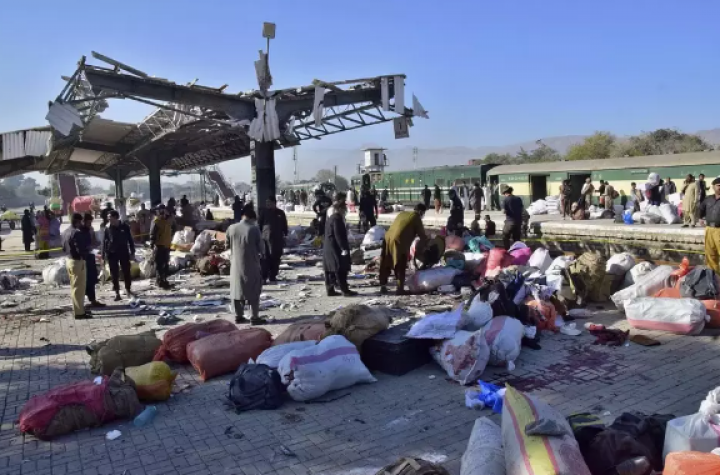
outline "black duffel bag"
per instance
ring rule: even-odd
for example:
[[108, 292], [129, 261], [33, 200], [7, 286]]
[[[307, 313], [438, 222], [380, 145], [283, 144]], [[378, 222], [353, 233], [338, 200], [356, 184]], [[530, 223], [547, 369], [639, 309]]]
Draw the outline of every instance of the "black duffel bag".
[[285, 388], [277, 371], [264, 364], [242, 364], [237, 370], [230, 382], [227, 399], [232, 407], [238, 412], [256, 409], [276, 409], [282, 405]]

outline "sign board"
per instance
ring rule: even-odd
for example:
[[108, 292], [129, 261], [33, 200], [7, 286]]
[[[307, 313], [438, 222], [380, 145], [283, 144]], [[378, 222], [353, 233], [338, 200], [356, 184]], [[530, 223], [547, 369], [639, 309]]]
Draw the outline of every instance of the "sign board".
[[529, 175], [527, 174], [509, 174], [507, 175], [500, 175], [500, 181], [503, 182], [529, 182]]
[[407, 118], [403, 116], [404, 117], [397, 117], [393, 119], [393, 123], [395, 135], [395, 139], [409, 138], [409, 130]]

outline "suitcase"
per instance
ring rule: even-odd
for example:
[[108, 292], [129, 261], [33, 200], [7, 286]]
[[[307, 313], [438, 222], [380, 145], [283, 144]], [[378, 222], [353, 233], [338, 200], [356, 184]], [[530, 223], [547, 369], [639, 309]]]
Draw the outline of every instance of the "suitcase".
[[370, 370], [377, 371], [396, 376], [400, 376], [428, 363], [432, 360], [429, 349], [435, 341], [406, 338], [405, 335], [415, 321], [412, 320], [390, 328], [379, 333], [364, 342], [362, 348], [362, 360]]

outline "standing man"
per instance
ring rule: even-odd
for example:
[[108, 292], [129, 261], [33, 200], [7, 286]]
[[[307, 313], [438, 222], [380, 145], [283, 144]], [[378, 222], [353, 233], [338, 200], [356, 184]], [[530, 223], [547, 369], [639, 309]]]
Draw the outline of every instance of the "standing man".
[[463, 204], [457, 194], [456, 190], [453, 188], [449, 190], [448, 195], [451, 201], [450, 215], [447, 221], [446, 228], [448, 235], [455, 233], [458, 236], [462, 236], [464, 225], [464, 209]]
[[638, 189], [636, 183], [632, 181], [631, 186], [630, 194], [633, 198], [633, 212], [640, 211], [640, 203], [644, 200], [644, 196], [641, 190]]
[[31, 243], [33, 242], [33, 236], [35, 233], [35, 227], [33, 224], [32, 219], [30, 214], [30, 210], [25, 209], [21, 222], [22, 237], [24, 246], [26, 252], [30, 252]]
[[432, 194], [426, 183], [422, 192], [422, 197], [423, 203], [427, 210], [430, 206], [431, 196]]
[[307, 192], [306, 190], [302, 189], [299, 194], [300, 198], [300, 204], [304, 207], [308, 206], [307, 205], [307, 201], [308, 197]]
[[682, 191], [683, 195], [682, 207], [683, 206], [683, 227], [691, 226], [695, 228], [697, 219], [697, 201], [698, 203], [697, 195], [698, 191], [694, 177], [691, 173], [687, 175]]
[[267, 322], [259, 316], [259, 305], [263, 282], [262, 275], [261, 257], [263, 253], [263, 242], [261, 233], [256, 224], [257, 215], [253, 208], [244, 208], [242, 219], [228, 228], [226, 235], [226, 248], [231, 251], [230, 284], [230, 299], [232, 299], [236, 317], [235, 321], [239, 324], [248, 323], [244, 315], [244, 307], [245, 303], [250, 305], [252, 312], [250, 321], [251, 325], [260, 325]]
[[705, 198], [700, 205], [700, 216], [704, 219], [706, 224], [705, 239], [705, 265], [713, 269], [716, 274], [720, 274], [720, 178], [715, 178], [712, 183], [713, 191], [713, 195]]
[[330, 198], [326, 196], [322, 189], [318, 187], [315, 191], [315, 201], [313, 205], [313, 210], [316, 214], [316, 218], [318, 222], [317, 236], [323, 236], [325, 232], [325, 226], [327, 218], [327, 212], [331, 205], [332, 207], [332, 202]]
[[96, 286], [99, 281], [95, 254], [91, 250], [99, 248], [100, 244], [96, 236], [94, 229], [92, 225], [94, 216], [90, 213], [84, 213], [82, 232], [86, 240], [88, 251], [86, 255], [86, 285], [85, 294], [88, 298], [91, 307], [105, 307], [105, 304], [97, 301], [96, 294]]
[[117, 211], [112, 211], [109, 215], [109, 225], [105, 228], [102, 251], [103, 261], [108, 263], [110, 273], [115, 294], [115, 301], [121, 301], [119, 282], [119, 271], [121, 268], [123, 275], [123, 280], [128, 298], [132, 296], [131, 285], [131, 258], [135, 253], [135, 247], [133, 238], [129, 227], [125, 222], [121, 221]]
[[439, 186], [436, 184], [434, 188], [434, 202], [435, 210], [436, 214], [440, 214], [442, 210], [442, 192]]
[[156, 267], [156, 282], [159, 287], [167, 290], [172, 288], [167, 279], [169, 275], [169, 268], [170, 248], [172, 241], [172, 237], [175, 231], [173, 222], [168, 215], [168, 210], [165, 206], [159, 205], [157, 211], [157, 215], [153, 221], [150, 232], [150, 244], [152, 249]]
[[610, 185], [608, 181], [605, 181], [604, 188], [604, 208], [607, 210], [613, 210], [614, 198], [615, 191], [614, 186]]
[[366, 187], [363, 187], [359, 205], [360, 221], [360, 225], [363, 233], [367, 233], [370, 227], [375, 226], [377, 222], [375, 212], [377, 208], [377, 203], [374, 197]]
[[243, 203], [238, 195], [236, 195], [234, 199], [234, 201], [232, 205], [233, 215], [233, 222], [237, 223], [241, 220], [242, 212], [244, 204]]
[[499, 194], [499, 185], [497, 181], [493, 183], [492, 184], [492, 197], [493, 207], [492, 209], [500, 211], [501, 209]]
[[175, 216], [176, 206], [176, 201], [174, 197], [170, 197], [168, 200], [167, 205], [167, 212], [169, 217], [173, 217]]
[[387, 293], [387, 285], [390, 273], [394, 271], [397, 283], [396, 295], [402, 295], [406, 293], [404, 287], [406, 270], [410, 254], [410, 249], [415, 238], [419, 236], [420, 240], [416, 246], [416, 255], [420, 255], [427, 241], [422, 220], [426, 210], [424, 204], [417, 204], [413, 211], [406, 211], [400, 212], [386, 233], [382, 246], [379, 270], [380, 293]]
[[705, 174], [699, 174], [696, 182], [698, 197], [698, 203], [704, 202], [707, 196], [707, 192], [709, 189], [706, 184], [705, 179]]
[[102, 210], [100, 216], [102, 221], [101, 226], [102, 227], [103, 227], [107, 226], [108, 222], [108, 216], [109, 212], [113, 210], [112, 204], [108, 202], [107, 204], [106, 202], [106, 208]]
[[381, 193], [381, 197], [380, 200], [383, 204], [384, 207], [386, 207], [389, 199], [389, 192], [386, 186]]
[[675, 184], [671, 179], [671, 177], [667, 177], [667, 178], [663, 186], [663, 190], [666, 201], [667, 200], [669, 196], [676, 193], [677, 189]]
[[144, 202], [140, 204], [140, 210], [136, 213], [136, 217], [141, 229], [142, 237], [142, 241], [145, 241], [149, 232], [151, 222], [151, 218], [150, 213], [146, 208], [145, 204]]
[[592, 196], [595, 190], [594, 186], [590, 177], [587, 177], [586, 181], [581, 190], [581, 196], [584, 200], [584, 207], [587, 209], [592, 203]]
[[562, 185], [560, 187], [560, 192], [561, 204], [563, 219], [565, 219], [567, 215], [570, 215], [571, 211], [571, 200], [572, 188], [570, 180], [564, 180]]
[[503, 230], [503, 241], [505, 249], [509, 249], [512, 243], [516, 242], [521, 240], [522, 232], [522, 224], [524, 207], [522, 201], [519, 197], [513, 195], [513, 188], [508, 186], [503, 191], [504, 200], [503, 201], [503, 208], [506, 218]]
[[481, 188], [479, 183], [476, 182], [473, 189], [471, 193], [471, 198], [472, 204], [475, 214], [475, 220], [479, 221], [481, 216], [482, 209], [482, 205], [484, 198], [483, 192]]
[[599, 196], [599, 206], [600, 208], [604, 208], [605, 198], [605, 194], [606, 182], [602, 180], [600, 180], [600, 182], [598, 190], [597, 189]]
[[347, 279], [348, 274], [351, 268], [351, 263], [345, 218], [347, 211], [344, 193], [338, 193], [329, 213], [323, 243], [323, 263], [327, 296], [338, 296], [335, 286], [339, 288], [343, 296], [348, 297], [357, 296], [356, 292], [350, 290]]
[[73, 311], [75, 320], [89, 319], [93, 317], [85, 309], [84, 300], [87, 280], [86, 257], [88, 253], [87, 240], [82, 231], [83, 223], [83, 217], [78, 213], [73, 213], [71, 220], [71, 226], [62, 234], [62, 244], [63, 250], [67, 256], [66, 262], [66, 266], [69, 276]]
[[276, 283], [284, 247], [285, 242], [285, 238], [288, 234], [288, 224], [285, 212], [278, 208], [275, 197], [268, 197], [266, 201], [266, 209], [261, 211], [258, 222], [258, 226], [261, 231], [264, 244], [264, 257], [262, 263], [262, 276], [264, 282]]

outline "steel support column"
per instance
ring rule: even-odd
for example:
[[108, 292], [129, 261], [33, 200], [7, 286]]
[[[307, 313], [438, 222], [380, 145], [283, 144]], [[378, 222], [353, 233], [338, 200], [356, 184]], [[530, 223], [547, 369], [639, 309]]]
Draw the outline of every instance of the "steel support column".
[[145, 162], [145, 166], [147, 167], [149, 178], [150, 200], [151, 206], [154, 207], [162, 202], [161, 173], [161, 163], [156, 159], [150, 159]]
[[274, 146], [272, 142], [265, 142], [251, 141], [250, 145], [251, 149], [251, 166], [253, 193], [253, 199], [257, 211], [265, 207], [265, 203], [267, 198], [276, 196], [276, 181], [274, 157]]

